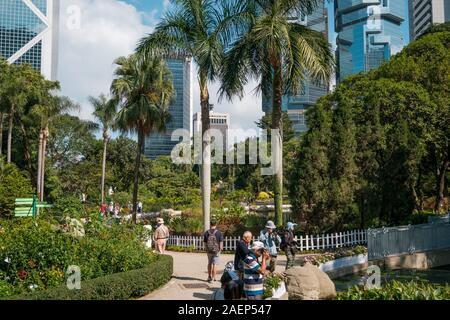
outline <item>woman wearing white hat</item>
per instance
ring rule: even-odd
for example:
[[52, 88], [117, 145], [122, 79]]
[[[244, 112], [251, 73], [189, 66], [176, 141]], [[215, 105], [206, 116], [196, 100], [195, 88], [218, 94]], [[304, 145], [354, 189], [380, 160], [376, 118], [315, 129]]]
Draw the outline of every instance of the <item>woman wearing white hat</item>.
[[[267, 265], [267, 261], [270, 257], [264, 246], [264, 242], [256, 241], [252, 244], [250, 252], [244, 260], [244, 293], [248, 301], [249, 300], [262, 300], [264, 292], [264, 274], [266, 271]], [[259, 257], [263, 258], [261, 262], [257, 261]]]

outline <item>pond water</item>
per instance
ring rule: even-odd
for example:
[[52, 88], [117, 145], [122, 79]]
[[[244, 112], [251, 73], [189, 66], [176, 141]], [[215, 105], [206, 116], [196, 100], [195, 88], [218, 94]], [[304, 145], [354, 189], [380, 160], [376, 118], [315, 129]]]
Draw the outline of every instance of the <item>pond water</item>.
[[[412, 280], [420, 280], [429, 282], [435, 284], [446, 285], [450, 285], [450, 265], [433, 269], [423, 270], [410, 269], [394, 270], [382, 270], [382, 274], [381, 279], [382, 285], [393, 280], [404, 282], [408, 282]], [[344, 291], [355, 285], [362, 285], [367, 277], [366, 270], [352, 275], [349, 275], [333, 280], [334, 283], [338, 292]]]

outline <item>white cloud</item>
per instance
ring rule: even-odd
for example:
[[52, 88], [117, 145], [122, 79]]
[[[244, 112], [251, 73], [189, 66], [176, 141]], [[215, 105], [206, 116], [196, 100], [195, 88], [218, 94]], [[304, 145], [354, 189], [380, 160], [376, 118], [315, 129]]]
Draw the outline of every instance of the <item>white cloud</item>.
[[[158, 10], [153, 10], [147, 13], [139, 12], [134, 6], [118, 0], [61, 0], [60, 43], [59, 78], [62, 88], [62, 94], [68, 96], [81, 104], [82, 110], [79, 115], [82, 119], [92, 119], [92, 109], [88, 101], [88, 96], [97, 96], [101, 93], [108, 93], [114, 70], [113, 62], [117, 57], [130, 54], [134, 49], [138, 40], [146, 34], [151, 32], [157, 21]], [[231, 113], [231, 129], [256, 129], [254, 122], [260, 119], [263, 114], [261, 110], [261, 98], [253, 95], [252, 91], [256, 86], [255, 82], [246, 87], [246, 97], [241, 101], [235, 99], [232, 103], [224, 100], [219, 104], [217, 92], [220, 84], [215, 83], [210, 86], [211, 103], [215, 105], [214, 111]], [[78, 6], [81, 11], [81, 29], [71, 30], [67, 26], [68, 17], [67, 9], [71, 6]], [[194, 78], [194, 112], [198, 112], [200, 108], [199, 89], [196, 73]], [[166, 10], [171, 1], [163, 1], [163, 6]]]
[[[113, 62], [117, 57], [130, 54], [134, 49], [138, 40], [144, 35], [152, 31], [152, 27], [144, 24], [142, 19], [154, 18], [155, 14], [145, 17], [134, 6], [115, 0], [62, 0], [61, 5], [59, 67], [59, 77], [62, 87], [62, 93], [82, 104], [82, 110], [79, 116], [85, 119], [91, 119], [92, 110], [88, 102], [89, 95], [97, 96], [101, 93], [108, 93], [112, 78], [112, 74], [114, 69]], [[67, 10], [71, 6], [76, 6], [80, 8], [81, 16], [80, 28], [72, 30], [67, 26], [67, 22], [70, 17]]]

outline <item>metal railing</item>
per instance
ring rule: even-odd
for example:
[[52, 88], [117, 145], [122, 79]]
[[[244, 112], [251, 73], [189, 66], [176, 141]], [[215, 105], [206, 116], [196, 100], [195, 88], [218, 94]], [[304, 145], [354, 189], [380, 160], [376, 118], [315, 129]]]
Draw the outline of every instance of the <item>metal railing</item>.
[[412, 254], [418, 252], [441, 249], [450, 248], [450, 223], [435, 223], [431, 224], [426, 224], [410, 226], [397, 227], [368, 230], [368, 246], [369, 260], [373, 260], [391, 256], [406, 254]]

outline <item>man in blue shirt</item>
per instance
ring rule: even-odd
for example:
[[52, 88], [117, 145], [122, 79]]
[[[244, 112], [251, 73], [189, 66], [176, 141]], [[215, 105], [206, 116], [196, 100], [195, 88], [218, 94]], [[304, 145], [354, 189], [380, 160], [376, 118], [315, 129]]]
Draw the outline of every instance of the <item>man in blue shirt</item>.
[[[267, 261], [270, 257], [267, 251], [266, 251], [262, 242], [257, 241], [253, 244], [250, 252], [244, 260], [244, 293], [248, 301], [249, 300], [263, 300], [264, 288], [264, 274], [266, 271]], [[261, 264], [257, 259], [261, 257], [262, 259]]]
[[204, 233], [204, 241], [208, 259], [208, 282], [216, 281], [216, 268], [220, 261], [219, 260], [220, 254], [223, 249], [223, 237], [221, 232], [217, 228], [217, 224], [216, 220], [211, 220], [211, 229]]
[[268, 221], [266, 225], [265, 230], [262, 230], [259, 237], [260, 241], [264, 243], [265, 248], [268, 250], [270, 257], [270, 264], [268, 269], [271, 273], [275, 272], [276, 263], [278, 254], [278, 250], [277, 248], [281, 243], [281, 238], [274, 232], [276, 227], [273, 221]]

